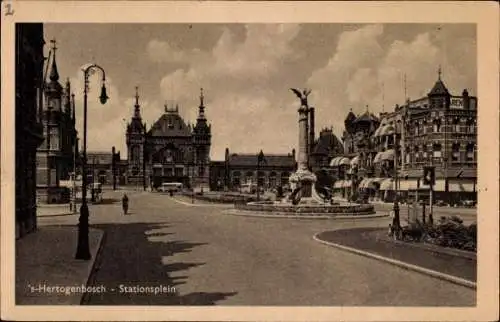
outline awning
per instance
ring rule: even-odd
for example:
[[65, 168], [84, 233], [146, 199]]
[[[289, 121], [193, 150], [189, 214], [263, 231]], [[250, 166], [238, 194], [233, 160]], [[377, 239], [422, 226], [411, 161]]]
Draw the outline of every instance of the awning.
[[342, 188], [343, 186], [344, 180], [339, 180], [335, 182], [333, 188]]
[[453, 182], [453, 181], [448, 183], [448, 187], [449, 191], [458, 192], [474, 192], [474, 182], [473, 182], [469, 180], [465, 180], [461, 181], [457, 181]]
[[417, 189], [417, 181], [415, 180], [402, 180], [398, 182], [398, 189], [402, 191], [414, 190]]
[[359, 188], [367, 188], [370, 183], [370, 178], [364, 178], [359, 184]]
[[380, 184], [380, 190], [394, 190], [394, 186], [393, 181], [391, 178], [385, 178]]
[[330, 166], [338, 166], [338, 164], [339, 160], [343, 157], [337, 157], [333, 158], [330, 162]]
[[394, 151], [395, 150], [392, 149], [384, 151], [381, 157], [380, 161], [390, 161], [394, 160]]
[[394, 126], [389, 124], [389, 125], [384, 126], [379, 133], [380, 136], [391, 135], [393, 135], [395, 132], [395, 128]]
[[342, 187], [345, 188], [350, 187], [352, 183], [351, 180], [344, 180]]
[[382, 157], [384, 152], [378, 152], [374, 158], [373, 161], [373, 163], [379, 163], [381, 161], [381, 157]]
[[[445, 181], [443, 180], [436, 180], [435, 183], [433, 190], [436, 191], [441, 191], [439, 192], [445, 191]], [[420, 183], [420, 188], [423, 189], [429, 189], [429, 186], [423, 184], [423, 180], [421, 180]]]
[[359, 163], [359, 156], [354, 157], [350, 162], [351, 167], [352, 166], [354, 165], [358, 165]]
[[338, 163], [339, 167], [341, 165], [350, 165], [350, 161], [351, 163], [350, 159], [349, 159], [345, 157], [343, 157]]
[[386, 126], [385, 124], [381, 124], [376, 130], [373, 135], [375, 137], [381, 136], [380, 135], [380, 133], [385, 126]]

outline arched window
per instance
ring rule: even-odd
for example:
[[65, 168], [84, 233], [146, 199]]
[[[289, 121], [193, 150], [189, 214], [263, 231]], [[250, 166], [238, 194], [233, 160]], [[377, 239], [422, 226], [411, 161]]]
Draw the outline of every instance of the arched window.
[[269, 180], [269, 184], [271, 187], [275, 187], [277, 184], [277, 173], [273, 171], [270, 173]]
[[439, 119], [435, 119], [433, 122], [433, 132], [436, 133], [440, 132], [441, 128], [441, 120]]
[[461, 130], [460, 123], [460, 119], [458, 117], [453, 120], [453, 131], [457, 133], [459, 133]]
[[456, 161], [454, 162], [460, 161], [460, 144], [458, 143], [454, 143], [452, 146], [452, 161]]
[[467, 129], [467, 133], [472, 134], [476, 133], [475, 132], [475, 120], [471, 118], [467, 120], [466, 125]]
[[247, 171], [246, 176], [246, 181], [247, 183], [251, 183], [253, 182], [253, 178], [254, 174], [252, 171]]
[[474, 144], [472, 143], [468, 143], [466, 149], [466, 161], [470, 162], [474, 161]]
[[442, 147], [440, 143], [437, 143], [433, 144], [433, 157], [436, 158], [441, 158], [442, 156], [442, 150], [441, 152]]

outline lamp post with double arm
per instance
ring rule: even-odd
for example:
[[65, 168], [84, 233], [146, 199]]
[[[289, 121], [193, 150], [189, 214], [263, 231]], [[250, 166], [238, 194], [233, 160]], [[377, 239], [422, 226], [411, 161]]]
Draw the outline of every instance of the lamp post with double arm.
[[105, 80], [105, 72], [103, 68], [95, 64], [91, 64], [83, 69], [84, 77], [84, 108], [83, 141], [82, 164], [82, 204], [80, 208], [80, 212], [78, 228], [78, 241], [75, 259], [90, 260], [92, 256], [91, 257], [89, 246], [89, 212], [86, 195], [87, 195], [87, 94], [89, 90], [89, 75], [99, 69], [102, 73], [102, 84], [100, 98], [101, 104], [105, 104], [109, 98], [106, 93]]

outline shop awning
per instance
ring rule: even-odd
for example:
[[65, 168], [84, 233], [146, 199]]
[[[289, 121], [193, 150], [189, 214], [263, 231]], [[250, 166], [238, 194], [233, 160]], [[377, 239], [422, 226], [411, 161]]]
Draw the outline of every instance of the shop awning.
[[[441, 191], [439, 192], [445, 191], [445, 181], [443, 180], [436, 180], [435, 183], [433, 190], [436, 191]], [[429, 189], [429, 186], [424, 184], [423, 185], [423, 180], [421, 180], [420, 185], [420, 189]]]
[[341, 187], [345, 188], [350, 187], [352, 183], [351, 180], [346, 180], [343, 182], [343, 186]]
[[448, 187], [449, 191], [458, 192], [474, 192], [474, 182], [467, 180], [463, 180], [465, 181], [453, 181], [448, 183]]
[[381, 157], [380, 161], [390, 161], [394, 160], [394, 151], [395, 150], [391, 149], [383, 152]]
[[350, 161], [350, 165], [352, 166], [360, 164], [359, 163], [359, 157], [357, 156], [355, 157]]
[[402, 191], [414, 190], [417, 189], [417, 181], [415, 180], [402, 180], [398, 182], [398, 189]]
[[342, 158], [340, 157], [337, 157], [333, 158], [330, 162], [330, 166], [338, 166], [338, 161]]
[[365, 178], [360, 182], [358, 187], [361, 188], [367, 188], [367, 187], [370, 182], [370, 178]]
[[385, 178], [380, 184], [380, 190], [394, 190], [394, 186], [393, 181], [391, 178]]
[[374, 158], [373, 161], [373, 163], [377, 163], [381, 162], [381, 157], [383, 156], [384, 152], [378, 152]]
[[339, 163], [339, 167], [341, 165], [350, 165], [351, 160], [345, 157], [344, 157], [339, 161], [338, 165]]
[[344, 180], [339, 180], [335, 182], [333, 187], [334, 189], [337, 188], [342, 188], [344, 183]]

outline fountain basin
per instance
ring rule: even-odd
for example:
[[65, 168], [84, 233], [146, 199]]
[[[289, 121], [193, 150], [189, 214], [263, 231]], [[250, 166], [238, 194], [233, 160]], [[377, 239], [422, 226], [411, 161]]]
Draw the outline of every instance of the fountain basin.
[[267, 201], [263, 201], [261, 202], [252, 202], [239, 204], [235, 204], [235, 208], [238, 210], [252, 212], [276, 213], [276, 215], [305, 215], [348, 216], [356, 216], [371, 215], [375, 214], [374, 206], [372, 205], [348, 203], [320, 204], [321, 203], [302, 204], [294, 205], [290, 203]]

